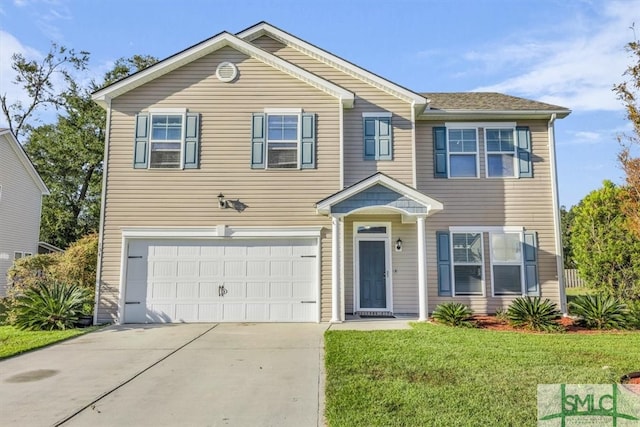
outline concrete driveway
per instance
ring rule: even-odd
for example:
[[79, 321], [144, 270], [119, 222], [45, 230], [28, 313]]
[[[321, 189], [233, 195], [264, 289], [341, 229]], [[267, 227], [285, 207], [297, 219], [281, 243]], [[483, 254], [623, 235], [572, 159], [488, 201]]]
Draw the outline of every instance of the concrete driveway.
[[328, 328], [327, 324], [170, 324], [166, 325], [136, 325], [114, 326], [40, 350], [0, 362], [0, 424], [10, 426], [103, 426], [317, 426], [323, 424], [323, 332]]

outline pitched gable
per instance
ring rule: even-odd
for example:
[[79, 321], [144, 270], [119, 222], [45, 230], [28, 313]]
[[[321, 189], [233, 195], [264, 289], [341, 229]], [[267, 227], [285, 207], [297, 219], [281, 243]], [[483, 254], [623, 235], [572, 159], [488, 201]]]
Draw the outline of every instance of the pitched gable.
[[8, 129], [0, 129], [0, 135], [1, 143], [6, 143], [13, 151], [25, 170], [31, 178], [36, 186], [42, 193], [42, 195], [46, 195], [50, 194], [48, 189], [44, 183], [33, 165], [22, 147], [12, 134]]

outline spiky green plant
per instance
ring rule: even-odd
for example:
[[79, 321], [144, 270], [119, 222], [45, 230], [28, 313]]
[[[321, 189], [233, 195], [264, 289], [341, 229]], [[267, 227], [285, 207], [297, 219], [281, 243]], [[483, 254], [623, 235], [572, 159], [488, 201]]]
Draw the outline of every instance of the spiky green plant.
[[628, 313], [627, 306], [614, 297], [601, 294], [582, 295], [577, 296], [574, 300], [569, 303], [569, 308], [571, 313], [579, 317], [579, 323], [589, 328], [602, 330], [605, 329], [624, 329], [627, 325], [627, 319]]
[[556, 321], [561, 315], [557, 308], [556, 304], [547, 299], [543, 300], [539, 297], [534, 297], [527, 296], [521, 297], [514, 300], [507, 310], [507, 315], [511, 324], [516, 327], [520, 327], [531, 330], [548, 332], [561, 330], [561, 326]]
[[503, 308], [497, 308], [495, 312], [495, 316], [497, 321], [504, 324], [508, 323], [509, 319], [507, 313], [507, 311]]
[[12, 309], [14, 316], [14, 325], [20, 329], [27, 330], [62, 330], [74, 327], [79, 317], [82, 313], [83, 305], [91, 299], [90, 290], [78, 286], [59, 283], [48, 283], [42, 282], [27, 290], [17, 297]]
[[449, 302], [440, 304], [436, 307], [431, 316], [438, 322], [446, 325], [458, 327], [474, 327], [476, 326], [472, 319], [473, 312], [469, 307], [461, 303], [455, 302]]

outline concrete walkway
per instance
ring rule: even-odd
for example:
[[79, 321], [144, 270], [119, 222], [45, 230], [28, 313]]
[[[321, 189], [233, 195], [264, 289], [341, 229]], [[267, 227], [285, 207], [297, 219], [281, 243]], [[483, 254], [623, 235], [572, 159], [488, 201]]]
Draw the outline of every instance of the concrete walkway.
[[212, 426], [315, 426], [324, 424], [322, 418], [324, 391], [323, 334], [328, 324], [174, 324], [170, 325], [136, 325], [114, 326], [46, 348], [0, 362], [0, 423], [4, 426], [45, 426], [54, 425], [77, 426], [173, 426], [177, 425]]

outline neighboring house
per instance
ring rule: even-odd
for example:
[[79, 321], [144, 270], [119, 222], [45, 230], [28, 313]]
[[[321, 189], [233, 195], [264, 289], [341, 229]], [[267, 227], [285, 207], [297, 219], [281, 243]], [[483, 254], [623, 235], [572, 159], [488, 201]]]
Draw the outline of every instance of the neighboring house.
[[7, 129], [0, 129], [0, 297], [6, 296], [7, 277], [7, 271], [16, 259], [38, 253], [39, 236], [42, 196], [50, 193], [22, 148], [11, 132]]
[[567, 108], [495, 93], [415, 93], [264, 22], [237, 34], [221, 33], [94, 93], [93, 99], [107, 110], [108, 118], [96, 314], [99, 322], [342, 321], [347, 314], [391, 315], [415, 314], [423, 321], [438, 303], [460, 300], [479, 313], [491, 313], [521, 295], [541, 295], [565, 307], [561, 276], [562, 268], [553, 122], [570, 114]]

